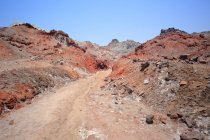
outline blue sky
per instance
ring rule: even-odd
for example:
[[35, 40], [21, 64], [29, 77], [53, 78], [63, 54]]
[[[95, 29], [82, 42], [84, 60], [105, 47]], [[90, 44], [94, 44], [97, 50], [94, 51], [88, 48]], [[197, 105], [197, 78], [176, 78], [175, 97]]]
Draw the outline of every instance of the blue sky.
[[141, 42], [143, 42], [154, 37], [159, 34], [160, 30], [169, 27], [175, 27], [186, 31], [190, 33], [210, 30], [210, 0], [138, 0], [1, 0], [0, 9], [0, 27], [9, 26], [16, 22], [28, 22], [41, 28], [49, 30], [52, 29], [60, 29], [71, 35], [69, 36], [77, 40], [83, 41], [88, 40], [103, 45], [107, 44], [111, 39], [116, 38], [121, 41], [123, 40], [132, 39]]

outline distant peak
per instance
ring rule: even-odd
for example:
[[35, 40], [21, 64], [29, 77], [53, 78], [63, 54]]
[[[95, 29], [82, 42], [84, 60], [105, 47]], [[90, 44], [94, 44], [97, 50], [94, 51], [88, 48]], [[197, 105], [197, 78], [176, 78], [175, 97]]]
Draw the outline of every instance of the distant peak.
[[12, 25], [13, 26], [26, 26], [27, 28], [31, 28], [41, 30], [39, 28], [34, 25], [33, 25], [29, 23], [17, 23]]
[[114, 44], [119, 43], [119, 40], [117, 39], [112, 39], [112, 42], [111, 40], [110, 44]]
[[167, 29], [161, 29], [161, 31], [160, 35], [171, 33], [186, 33], [184, 34], [188, 33], [179, 29], [173, 28], [169, 28]]

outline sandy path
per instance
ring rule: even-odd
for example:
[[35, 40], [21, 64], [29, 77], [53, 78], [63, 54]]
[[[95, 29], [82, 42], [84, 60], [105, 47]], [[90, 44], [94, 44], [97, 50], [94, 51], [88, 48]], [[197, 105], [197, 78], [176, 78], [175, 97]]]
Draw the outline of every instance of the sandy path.
[[[9, 139], [10, 140], [29, 140], [37, 139], [35, 140], [46, 139], [59, 139], [63, 140], [68, 139], [80, 139], [78, 134], [79, 130], [79, 127], [83, 122], [87, 113], [85, 110], [86, 102], [85, 103], [86, 94], [95, 89], [99, 88], [102, 83], [104, 78], [111, 72], [109, 71], [104, 71], [96, 73], [96, 74], [85, 79], [81, 79], [72, 83], [71, 84], [56, 91], [56, 93], [46, 95], [29, 105], [12, 113], [7, 117], [0, 120], [0, 139], [3, 140]], [[9, 121], [14, 120], [14, 125], [9, 125]]]
[[[176, 133], [176, 129], [173, 129], [172, 125], [168, 123], [165, 125], [159, 124], [147, 125], [145, 122], [145, 115], [153, 111], [141, 103], [134, 100], [127, 99], [117, 103], [113, 102], [113, 97], [111, 94], [101, 90], [100, 88], [104, 83], [104, 78], [110, 74], [110, 70], [106, 71], [101, 71], [89, 77], [73, 82], [66, 86], [57, 90], [55, 93], [48, 94], [36, 99], [33, 103], [13, 112], [0, 120], [0, 140], [119, 140], [128, 140], [126, 139], [135, 140], [173, 140], [180, 139]], [[14, 120], [14, 124], [10, 125], [11, 120]]]

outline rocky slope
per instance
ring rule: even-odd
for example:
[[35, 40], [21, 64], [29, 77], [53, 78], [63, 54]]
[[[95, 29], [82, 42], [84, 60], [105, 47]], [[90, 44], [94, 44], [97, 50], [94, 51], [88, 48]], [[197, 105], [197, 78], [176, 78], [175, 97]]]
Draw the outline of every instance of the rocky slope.
[[24, 101], [32, 99], [36, 95], [47, 89], [78, 79], [78, 78], [97, 71], [101, 69], [106, 69], [108, 65], [104, 61], [97, 58], [88, 52], [84, 49], [79, 47], [78, 44], [65, 33], [61, 31], [52, 30], [49, 32], [44, 31], [37, 28], [28, 23], [20, 24], [10, 27], [0, 28], [0, 50], [1, 48], [0, 57], [0, 114], [3, 112], [8, 111], [8, 109], [18, 108]]
[[202, 34], [191, 34], [172, 28], [166, 30], [162, 30], [160, 35], [142, 44], [136, 48], [134, 52], [120, 59], [114, 64], [112, 72], [106, 88], [104, 89], [118, 94], [114, 95], [121, 99], [134, 94], [143, 102], [152, 108], [160, 112], [164, 112], [170, 118], [180, 123], [184, 123], [188, 127], [185, 132], [181, 135], [181, 139], [193, 139], [192, 137], [197, 137], [195, 139], [200, 139], [204, 138], [209, 139], [210, 129], [210, 85], [210, 41], [210, 37]]
[[113, 39], [107, 46], [108, 50], [109, 50], [115, 54], [115, 57], [116, 59], [124, 55], [126, 55], [130, 53], [136, 49], [134, 48], [136, 48], [141, 44], [138, 42], [136, 42], [132, 40], [129, 40], [120, 42], [116, 39]]

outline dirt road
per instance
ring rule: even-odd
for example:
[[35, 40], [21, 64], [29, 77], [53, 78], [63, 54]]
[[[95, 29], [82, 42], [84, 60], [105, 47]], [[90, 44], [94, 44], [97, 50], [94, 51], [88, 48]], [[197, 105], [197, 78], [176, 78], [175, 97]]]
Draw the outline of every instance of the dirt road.
[[140, 103], [137, 104], [132, 102], [126, 101], [121, 105], [112, 102], [112, 99], [105, 93], [100, 91], [100, 86], [103, 86], [104, 79], [111, 71], [104, 71], [98, 72], [90, 77], [73, 82], [67, 86], [59, 89], [54, 93], [48, 94], [41, 97], [36, 100], [31, 104], [25, 107], [15, 111], [0, 120], [0, 140], [87, 140], [85, 139], [92, 140], [96, 139], [103, 140], [115, 140], [119, 139], [123, 140], [132, 139], [132, 140], [139, 139], [145, 140], [146, 139], [158, 139], [165, 140], [178, 138], [173, 131], [169, 132], [169, 127], [162, 127], [157, 125], [149, 126], [144, 123], [141, 123], [141, 119], [147, 113], [151, 111], [147, 109]]

